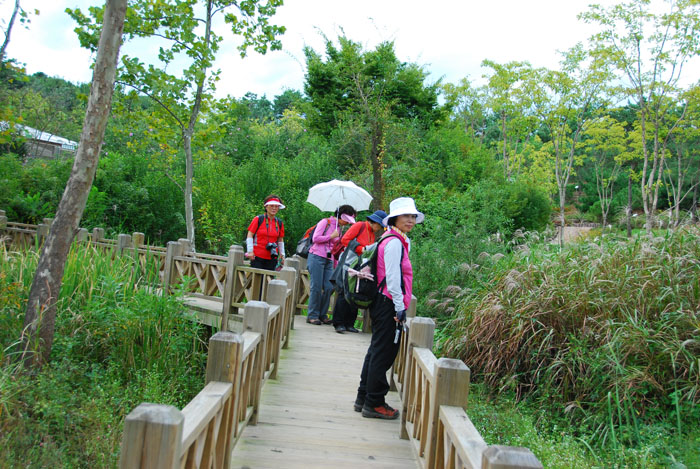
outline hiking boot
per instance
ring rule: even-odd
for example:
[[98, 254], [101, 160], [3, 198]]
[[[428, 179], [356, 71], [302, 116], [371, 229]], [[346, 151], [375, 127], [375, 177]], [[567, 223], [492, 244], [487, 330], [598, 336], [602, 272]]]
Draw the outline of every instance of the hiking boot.
[[397, 419], [399, 416], [399, 411], [391, 407], [385, 403], [381, 405], [374, 407], [369, 407], [365, 404], [362, 409], [362, 416], [368, 418], [392, 419]]
[[357, 398], [354, 404], [354, 411], [357, 412], [362, 412], [364, 404], [364, 399]]
[[340, 334], [344, 333], [346, 330], [345, 326], [341, 325], [337, 325], [336, 327], [335, 325], [335, 332], [339, 333]]

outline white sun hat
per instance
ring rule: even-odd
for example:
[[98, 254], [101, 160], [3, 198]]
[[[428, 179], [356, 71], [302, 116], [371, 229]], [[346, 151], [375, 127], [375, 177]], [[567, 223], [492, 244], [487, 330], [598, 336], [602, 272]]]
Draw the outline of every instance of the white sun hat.
[[424, 219], [424, 214], [416, 210], [414, 199], [407, 197], [402, 197], [393, 200], [390, 204], [390, 212], [388, 216], [384, 218], [384, 224], [387, 226], [389, 219], [401, 215], [416, 215], [416, 223], [421, 223]]
[[278, 205], [280, 209], [285, 209], [286, 207], [287, 206], [283, 205], [279, 198], [272, 198], [263, 204], [265, 205], [263, 206], [274, 205]]

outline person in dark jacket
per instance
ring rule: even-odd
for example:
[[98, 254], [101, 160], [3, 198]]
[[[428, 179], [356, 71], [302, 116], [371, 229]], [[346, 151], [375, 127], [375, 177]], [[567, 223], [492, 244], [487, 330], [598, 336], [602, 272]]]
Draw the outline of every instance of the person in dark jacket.
[[409, 258], [410, 241], [407, 235], [416, 224], [423, 221], [424, 215], [416, 209], [414, 199], [407, 197], [403, 197], [391, 201], [389, 214], [383, 221], [390, 227], [378, 242], [376, 280], [381, 287], [370, 309], [370, 315], [372, 326], [372, 339], [364, 360], [354, 410], [362, 413], [362, 417], [389, 419], [396, 419], [400, 412], [388, 405], [384, 399], [390, 388], [385, 375], [394, 361], [399, 349], [399, 338], [411, 299], [413, 286], [413, 269]]
[[[384, 219], [387, 215], [384, 211], [378, 210], [368, 216], [366, 220], [353, 224], [343, 236], [341, 239], [341, 243], [346, 249], [350, 242], [354, 240], [359, 244], [354, 251], [360, 256], [365, 248], [375, 242], [376, 237], [381, 236], [385, 228]], [[351, 332], [356, 333], [360, 331], [354, 327], [358, 312], [357, 308], [350, 305], [342, 294], [337, 294], [336, 301], [333, 311], [333, 323], [336, 333]]]

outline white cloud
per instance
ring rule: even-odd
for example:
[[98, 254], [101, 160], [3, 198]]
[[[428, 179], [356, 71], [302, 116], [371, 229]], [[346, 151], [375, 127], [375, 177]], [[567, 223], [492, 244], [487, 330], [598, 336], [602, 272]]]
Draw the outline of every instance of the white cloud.
[[[222, 97], [228, 95], [239, 97], [249, 91], [272, 99], [286, 88], [303, 90], [304, 72], [303, 46], [308, 45], [318, 51], [325, 50], [322, 33], [335, 40], [342, 31], [352, 40], [360, 42], [369, 50], [383, 40], [394, 40], [399, 60], [422, 64], [433, 82], [442, 77], [444, 82], [456, 82], [468, 75], [473, 79], [479, 79], [483, 72], [480, 65], [485, 58], [504, 63], [513, 60], [528, 61], [536, 66], [557, 67], [559, 50], [564, 50], [585, 39], [592, 33], [591, 28], [576, 19], [577, 13], [586, 10], [591, 0], [496, 0], [486, 1], [452, 0], [356, 0], [352, 2], [340, 2], [336, 0], [287, 0], [273, 19], [274, 23], [286, 26], [287, 32], [282, 38], [284, 50], [269, 52], [263, 56], [251, 50], [244, 60], [237, 54], [235, 38], [221, 33], [226, 38], [215, 66], [222, 71], [216, 94]], [[29, 74], [39, 71], [75, 82], [86, 82], [91, 79], [90, 54], [80, 47], [73, 29], [76, 25], [64, 12], [66, 7], [86, 9], [89, 5], [102, 4], [97, 0], [54, 0], [50, 2], [25, 0], [22, 5], [27, 9], [40, 8], [41, 14], [33, 19], [29, 30], [15, 27], [8, 51], [9, 56], [27, 64]], [[144, 60], [156, 53], [157, 46], [145, 47], [141, 45], [126, 45], [124, 53], [138, 56]], [[0, 18], [8, 18], [11, 2], [0, 3]], [[612, 0], [599, 0], [606, 5], [617, 3]]]

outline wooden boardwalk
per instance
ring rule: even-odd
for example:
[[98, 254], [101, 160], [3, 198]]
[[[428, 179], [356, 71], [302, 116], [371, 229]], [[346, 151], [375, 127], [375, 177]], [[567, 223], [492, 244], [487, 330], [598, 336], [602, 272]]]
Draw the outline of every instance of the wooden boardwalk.
[[[353, 409], [360, 371], [370, 338], [369, 334], [336, 334], [331, 326], [306, 325], [304, 316], [296, 316], [289, 347], [282, 351], [277, 379], [268, 381], [263, 388], [258, 425], [246, 427], [233, 451], [232, 467], [237, 469], [290, 468], [418, 468], [410, 442], [399, 438], [400, 420], [389, 421], [364, 418]], [[390, 392], [386, 399], [390, 405], [400, 408], [398, 394]]]

